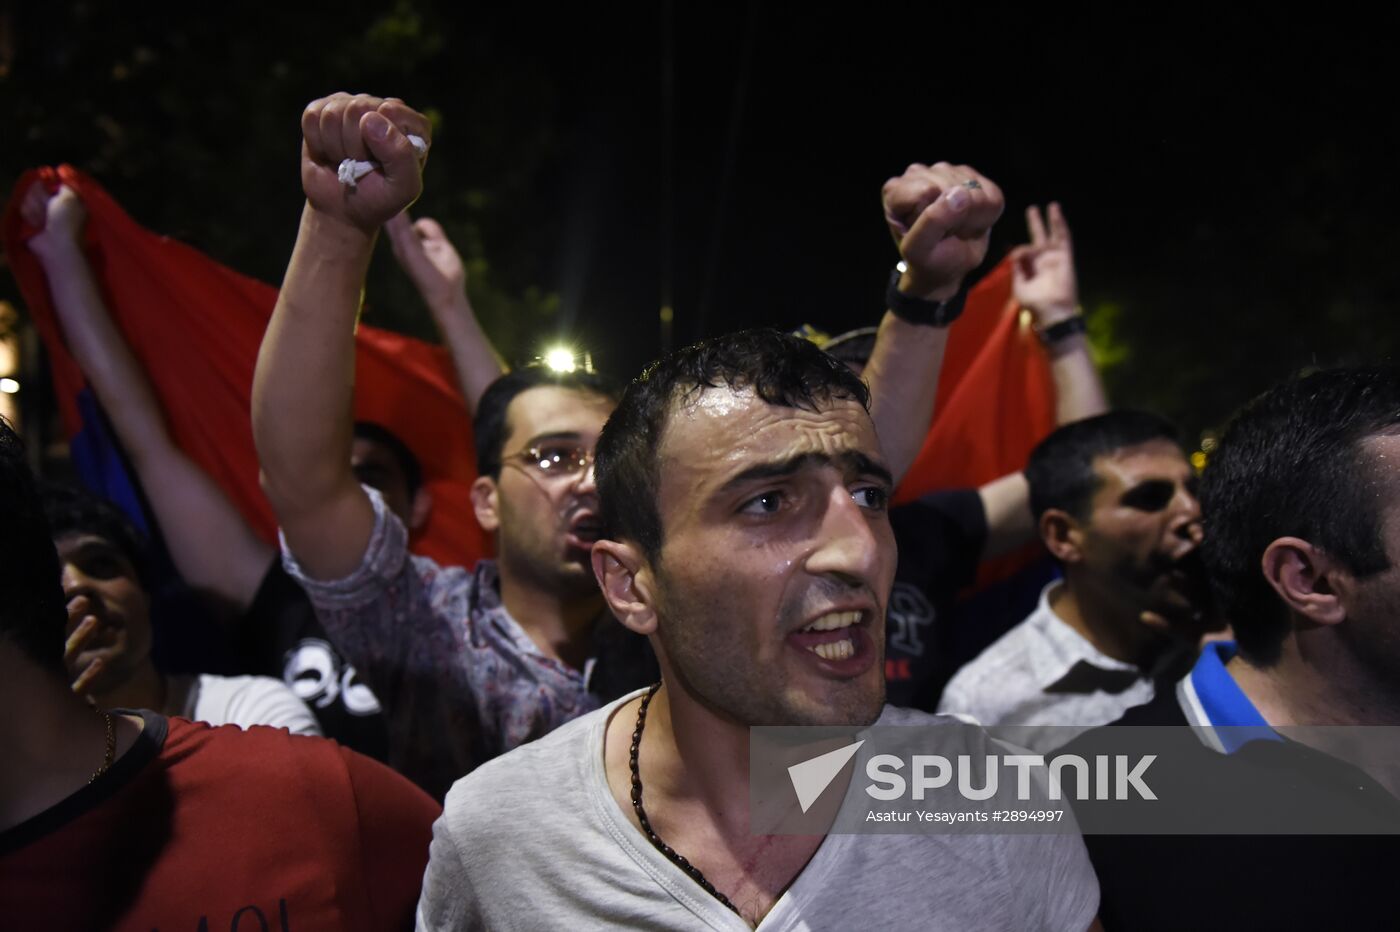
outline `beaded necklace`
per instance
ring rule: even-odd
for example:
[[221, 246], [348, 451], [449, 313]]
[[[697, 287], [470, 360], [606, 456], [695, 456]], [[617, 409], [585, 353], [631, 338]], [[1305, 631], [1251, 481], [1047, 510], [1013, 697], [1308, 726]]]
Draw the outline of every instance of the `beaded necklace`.
[[661, 853], [675, 864], [703, 889], [730, 910], [739, 915], [738, 910], [726, 896], [715, 888], [698, 868], [664, 842], [653, 829], [643, 807], [642, 800], [643, 790], [639, 770], [639, 749], [649, 703], [662, 685], [659, 681], [651, 687], [641, 701], [630, 751], [631, 798], [638, 820], [646, 836]]

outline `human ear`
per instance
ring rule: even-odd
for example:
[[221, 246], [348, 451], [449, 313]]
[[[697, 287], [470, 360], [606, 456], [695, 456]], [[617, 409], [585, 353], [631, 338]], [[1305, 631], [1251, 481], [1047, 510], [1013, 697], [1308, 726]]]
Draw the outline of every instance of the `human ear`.
[[613, 614], [624, 626], [641, 635], [651, 635], [657, 628], [657, 619], [650, 566], [634, 544], [601, 539], [594, 544], [591, 555], [592, 566], [601, 590]]
[[1071, 564], [1079, 562], [1082, 558], [1081, 544], [1082, 540], [1081, 530], [1077, 521], [1065, 511], [1058, 509], [1047, 509], [1041, 516], [1039, 523], [1039, 531], [1042, 542], [1049, 552], [1063, 564]]
[[1292, 612], [1320, 625], [1334, 625], [1346, 620], [1346, 609], [1339, 591], [1339, 583], [1345, 586], [1341, 577], [1350, 578], [1331, 556], [1308, 542], [1295, 537], [1284, 537], [1275, 540], [1267, 547], [1261, 560], [1261, 569], [1266, 580]]
[[495, 533], [499, 528], [500, 522], [496, 481], [491, 476], [479, 476], [473, 483], [471, 489], [471, 498], [475, 515], [480, 527], [488, 533]]

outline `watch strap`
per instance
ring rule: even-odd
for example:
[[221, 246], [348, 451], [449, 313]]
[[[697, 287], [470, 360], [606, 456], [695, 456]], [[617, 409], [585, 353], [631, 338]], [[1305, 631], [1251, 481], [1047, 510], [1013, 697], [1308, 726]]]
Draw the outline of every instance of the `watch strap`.
[[1048, 347], [1076, 335], [1087, 332], [1087, 323], [1083, 314], [1076, 314], [1037, 331], [1041, 342]]
[[963, 312], [966, 296], [966, 289], [961, 289], [952, 297], [944, 301], [931, 301], [899, 291], [901, 272], [897, 267], [891, 274], [885, 296], [887, 308], [899, 318], [913, 324], [937, 327], [947, 327]]

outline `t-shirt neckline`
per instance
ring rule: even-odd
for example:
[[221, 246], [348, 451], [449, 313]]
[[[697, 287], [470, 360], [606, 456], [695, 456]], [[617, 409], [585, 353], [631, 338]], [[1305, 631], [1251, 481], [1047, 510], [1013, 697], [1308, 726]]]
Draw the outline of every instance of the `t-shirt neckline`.
[[621, 697], [602, 709], [590, 728], [582, 782], [595, 809], [609, 835], [652, 879], [701, 920], [717, 930], [747, 930], [761, 932], [781, 926], [794, 901], [793, 892], [799, 884], [820, 882], [827, 872], [827, 863], [833, 850], [832, 835], [827, 835], [804, 867], [778, 898], [756, 927], [752, 927], [740, 916], [723, 905], [656, 849], [649, 839], [628, 819], [613, 797], [607, 779], [605, 761], [605, 739], [609, 720], [625, 705], [645, 694], [650, 687], [645, 687]]
[[130, 783], [162, 750], [168, 734], [168, 721], [164, 715], [148, 710], [110, 709], [112, 715], [135, 714], [143, 719], [143, 727], [130, 748], [113, 762], [112, 766], [97, 780], [84, 786], [54, 805], [11, 828], [0, 833], [0, 856], [16, 851], [55, 832], [101, 805]]

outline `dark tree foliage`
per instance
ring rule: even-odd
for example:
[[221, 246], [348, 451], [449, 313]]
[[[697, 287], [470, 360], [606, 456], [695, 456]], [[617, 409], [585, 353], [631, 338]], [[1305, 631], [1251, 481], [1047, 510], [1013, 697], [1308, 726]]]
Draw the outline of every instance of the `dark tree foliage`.
[[[401, 96], [432, 116], [437, 136], [417, 213], [438, 217], [468, 261], [471, 293], [480, 317], [509, 358], [528, 352], [551, 323], [557, 299], [533, 283], [542, 276], [534, 258], [542, 245], [520, 207], [532, 198], [540, 168], [552, 150], [552, 89], [539, 68], [526, 58], [496, 52], [488, 35], [443, 17], [428, 4], [202, 4], [158, 10], [145, 4], [19, 4], [7, 13], [3, 93], [8, 105], [9, 143], [0, 149], [0, 181], [8, 191], [21, 171], [41, 164], [71, 163], [97, 177], [142, 224], [190, 243], [237, 270], [269, 282], [279, 282], [294, 238], [301, 200], [297, 167], [297, 119], [307, 101], [339, 89]], [[434, 339], [431, 321], [383, 242], [370, 282], [366, 322]], [[13, 281], [5, 279], [3, 297], [15, 299]]]

